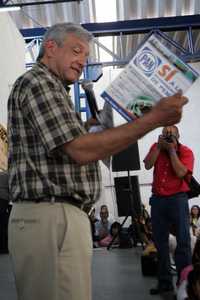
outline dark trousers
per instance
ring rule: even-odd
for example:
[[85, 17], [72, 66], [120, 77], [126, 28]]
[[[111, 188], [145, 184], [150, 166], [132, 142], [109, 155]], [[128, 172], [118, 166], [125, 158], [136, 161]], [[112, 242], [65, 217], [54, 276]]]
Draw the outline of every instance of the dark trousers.
[[172, 276], [170, 270], [169, 242], [169, 234], [172, 224], [175, 232], [177, 242], [177, 246], [175, 252], [175, 262], [178, 275], [179, 278], [180, 273], [183, 268], [191, 263], [191, 252], [190, 233], [189, 216], [189, 212], [188, 199], [186, 193], [178, 193], [171, 196], [157, 196], [153, 195], [150, 199], [151, 210], [152, 224], [154, 242], [158, 252], [158, 281], [160, 285], [171, 284], [172, 282]]

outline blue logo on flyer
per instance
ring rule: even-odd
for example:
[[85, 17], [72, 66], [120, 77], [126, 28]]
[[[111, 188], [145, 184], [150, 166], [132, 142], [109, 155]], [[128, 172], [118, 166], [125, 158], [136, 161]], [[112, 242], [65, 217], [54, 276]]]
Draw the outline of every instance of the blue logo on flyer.
[[134, 63], [146, 74], [144, 75], [150, 76], [154, 71], [160, 64], [161, 63], [161, 59], [154, 54], [148, 47], [145, 47], [139, 55], [135, 58]]

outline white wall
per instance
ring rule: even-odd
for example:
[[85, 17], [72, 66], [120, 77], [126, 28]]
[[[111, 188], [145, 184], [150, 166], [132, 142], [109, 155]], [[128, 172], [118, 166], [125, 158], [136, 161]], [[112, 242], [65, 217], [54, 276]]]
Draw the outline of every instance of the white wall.
[[17, 77], [22, 74], [25, 70], [25, 43], [23, 38], [13, 22], [9, 15], [5, 12], [6, 13], [0, 13], [0, 73], [0, 123], [6, 127], [7, 121], [7, 100], [13, 84]]

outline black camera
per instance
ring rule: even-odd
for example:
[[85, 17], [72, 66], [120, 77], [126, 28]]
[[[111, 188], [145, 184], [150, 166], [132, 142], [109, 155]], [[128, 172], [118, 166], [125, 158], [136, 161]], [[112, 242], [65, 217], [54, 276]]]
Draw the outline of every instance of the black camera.
[[173, 143], [173, 139], [172, 136], [166, 136], [165, 139], [166, 142], [169, 143]]

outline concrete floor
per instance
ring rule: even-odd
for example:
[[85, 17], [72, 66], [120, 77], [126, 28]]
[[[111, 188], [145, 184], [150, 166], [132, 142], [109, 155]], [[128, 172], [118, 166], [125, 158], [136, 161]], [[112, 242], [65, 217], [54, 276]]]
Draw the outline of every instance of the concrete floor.
[[[105, 249], [94, 249], [93, 266], [93, 300], [139, 300], [166, 299], [170, 300], [173, 299], [171, 295], [165, 295], [165, 299], [159, 296], [153, 296], [149, 295], [149, 289], [153, 286], [155, 286], [156, 280], [154, 277], [146, 277], [142, 276], [140, 265], [140, 257], [142, 249], [138, 246], [137, 248], [127, 249], [111, 249], [109, 252]], [[8, 255], [0, 255], [0, 300], [17, 300], [16, 292], [10, 262]]]
[[139, 247], [135, 248], [127, 249], [113, 249], [109, 251], [105, 249], [94, 249], [93, 276], [93, 300], [140, 300], [165, 299], [172, 300], [174, 296], [168, 293], [163, 296], [151, 296], [149, 293], [149, 289], [156, 286], [157, 281], [155, 277], [144, 277], [141, 272], [140, 259], [142, 249]]
[[16, 292], [15, 288], [14, 279], [12, 272], [10, 261], [8, 255], [0, 254], [0, 299], [3, 300], [17, 300]]

